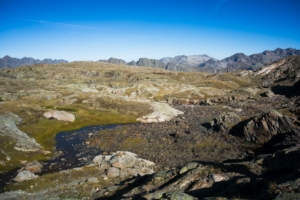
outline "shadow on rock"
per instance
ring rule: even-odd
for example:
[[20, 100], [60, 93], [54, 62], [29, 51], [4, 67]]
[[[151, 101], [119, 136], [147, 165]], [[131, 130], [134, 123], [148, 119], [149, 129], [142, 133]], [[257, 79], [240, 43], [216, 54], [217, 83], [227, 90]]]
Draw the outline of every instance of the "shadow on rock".
[[299, 96], [300, 94], [300, 80], [298, 81], [292, 86], [281, 86], [279, 85], [271, 87], [271, 89], [274, 93], [275, 94], [283, 95], [287, 97], [288, 98], [292, 97], [293, 96]]
[[244, 133], [244, 128], [247, 124], [247, 123], [253, 119], [254, 118], [251, 118], [240, 122], [233, 126], [229, 132], [229, 134], [237, 137], [242, 137], [244, 136], [243, 131]]

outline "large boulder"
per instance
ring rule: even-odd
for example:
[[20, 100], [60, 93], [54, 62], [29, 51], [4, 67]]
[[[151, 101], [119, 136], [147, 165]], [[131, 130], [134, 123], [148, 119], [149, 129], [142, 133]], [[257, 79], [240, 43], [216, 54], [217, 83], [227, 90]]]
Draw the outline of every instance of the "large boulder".
[[18, 129], [18, 128], [15, 123], [21, 123], [22, 119], [18, 117], [18, 116], [11, 113], [7, 115], [0, 116], [0, 135], [8, 136], [13, 138], [17, 141], [14, 147], [16, 150], [25, 151], [40, 151], [42, 147], [40, 144], [38, 144], [34, 138], [30, 138], [27, 134]]
[[153, 168], [155, 164], [155, 163], [138, 157], [138, 155], [134, 153], [126, 151], [118, 151], [110, 155], [99, 155], [95, 157], [94, 156], [93, 162], [99, 166], [99, 169], [104, 169], [108, 178], [119, 177], [124, 178], [134, 176], [143, 176], [147, 174], [152, 174], [154, 173]]
[[71, 122], [75, 121], [75, 115], [67, 112], [66, 111], [62, 111], [52, 110], [53, 111], [48, 111], [43, 114], [46, 118], [54, 118], [58, 120], [64, 121], [68, 121]]
[[43, 165], [37, 161], [36, 160], [32, 162], [29, 162], [25, 167], [26, 170], [33, 173], [41, 173], [42, 171]]
[[33, 179], [38, 178], [39, 176], [34, 174], [34, 173], [24, 170], [24, 171], [19, 172], [18, 174], [14, 179], [14, 181], [19, 182], [20, 182]]
[[268, 142], [272, 139], [273, 136], [280, 134], [285, 135], [283, 134], [296, 133], [297, 131], [289, 118], [274, 110], [271, 111], [267, 113], [265, 113], [258, 117], [255, 117], [248, 121], [244, 127], [243, 128], [243, 133], [247, 141], [252, 142], [259, 144], [264, 144]]
[[145, 116], [138, 118], [137, 119], [138, 122], [145, 123], [153, 123], [170, 121], [172, 119], [180, 115], [184, 114], [183, 112], [176, 109], [165, 103], [155, 102], [151, 102], [151, 104], [150, 104], [154, 112], [151, 113]]
[[236, 113], [232, 112], [225, 112], [227, 113], [222, 113], [222, 114], [215, 118], [211, 121], [211, 125], [212, 129], [221, 133], [227, 133], [229, 131], [229, 127], [234, 125], [240, 122], [241, 120], [239, 116]]
[[211, 125], [212, 126], [214, 126], [219, 124], [226, 123], [230, 125], [233, 125], [238, 123], [242, 120], [240, 118], [236, 113], [232, 112], [225, 112], [227, 113], [223, 113], [217, 117], [212, 120]]
[[136, 154], [129, 152], [117, 152], [115, 155], [114, 154], [110, 160], [111, 165], [114, 167], [121, 168], [128, 168], [133, 167], [136, 163], [138, 156]]

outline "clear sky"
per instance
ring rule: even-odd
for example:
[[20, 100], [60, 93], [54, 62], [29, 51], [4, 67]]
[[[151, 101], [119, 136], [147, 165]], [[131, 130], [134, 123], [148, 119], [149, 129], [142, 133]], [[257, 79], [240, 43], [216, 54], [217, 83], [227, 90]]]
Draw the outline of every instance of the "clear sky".
[[198, 55], [205, 54], [220, 59], [230, 56], [235, 53], [241, 52], [248, 55], [278, 48], [293, 48], [300, 49], [300, 0], [155, 0], [0, 0], [0, 57], [7, 55], [18, 58], [29, 57], [40, 59], [48, 58], [57, 59], [65, 59], [69, 61], [82, 60], [92, 60], [107, 59], [111, 57], [121, 58], [127, 61], [136, 60], [141, 57], [159, 59], [163, 57], [181, 55]]

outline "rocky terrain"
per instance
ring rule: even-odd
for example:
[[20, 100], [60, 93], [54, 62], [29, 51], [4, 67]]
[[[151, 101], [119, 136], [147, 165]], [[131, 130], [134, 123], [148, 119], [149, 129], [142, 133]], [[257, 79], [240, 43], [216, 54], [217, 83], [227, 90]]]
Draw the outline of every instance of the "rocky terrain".
[[40, 60], [28, 57], [25, 57], [21, 59], [15, 58], [13, 58], [9, 56], [5, 56], [2, 58], [0, 58], [0, 69], [3, 68], [12, 68], [22, 66], [37, 64], [41, 63], [50, 64], [67, 63], [67, 61], [65, 60], [59, 59], [61, 60], [56, 60], [48, 59]]
[[198, 65], [200, 71], [215, 72], [223, 72], [241, 70], [257, 70], [265, 65], [286, 57], [296, 55], [300, 55], [300, 51], [292, 48], [284, 49], [283, 49], [278, 48], [273, 51], [268, 50], [261, 53], [255, 54], [248, 56], [242, 53], [238, 53], [231, 56], [227, 58], [225, 58], [219, 61], [214, 60], [210, 60], [204, 63]]
[[211, 59], [212, 60], [217, 60], [207, 55], [196, 55], [188, 56], [182, 55], [180, 56], [176, 56], [172, 58], [173, 57], [167, 57], [160, 59], [160, 62], [162, 62], [166, 64], [171, 63], [178, 65], [182, 65], [192, 67], [197, 66]]
[[[102, 199], [253, 199], [299, 199], [300, 133], [300, 83], [300, 56], [291, 56], [264, 66], [256, 71], [250, 70], [216, 74], [188, 72], [171, 72], [162, 69], [94, 62], [77, 62], [54, 65], [41, 64], [32, 66], [0, 70], [0, 111], [2, 131], [0, 135], [1, 142], [0, 165], [2, 184], [0, 199], [41, 199], [45, 198]], [[61, 151], [55, 148], [55, 137], [58, 132], [76, 129], [83, 126], [98, 124], [124, 124], [116, 128], [90, 131], [86, 134], [82, 134], [80, 142], [71, 144], [77, 152], [86, 154], [72, 164], [67, 158], [68, 150]], [[21, 137], [33, 142], [31, 147], [38, 147], [35, 152], [16, 148]], [[73, 133], [63, 137], [68, 141], [76, 140], [77, 135]], [[61, 158], [55, 165], [47, 161], [55, 158]], [[54, 168], [57, 164], [62, 168]], [[82, 163], [79, 167], [76, 162]]]

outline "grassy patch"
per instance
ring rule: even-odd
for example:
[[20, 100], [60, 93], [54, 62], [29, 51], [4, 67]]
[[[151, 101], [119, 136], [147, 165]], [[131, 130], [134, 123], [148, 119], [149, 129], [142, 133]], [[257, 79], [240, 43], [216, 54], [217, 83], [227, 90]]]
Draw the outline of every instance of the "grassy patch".
[[55, 109], [61, 111], [72, 112], [76, 112], [79, 110], [74, 108], [68, 107], [56, 107]]
[[[37, 102], [33, 100], [30, 103], [23, 101], [24, 104], [20, 106], [17, 102], [11, 101], [6, 103], [5, 107], [1, 107], [0, 114], [3, 114], [8, 111], [12, 112], [18, 115], [23, 119], [23, 123], [18, 128], [31, 137], [35, 138], [37, 142], [43, 146], [45, 150], [53, 152], [53, 148], [55, 144], [55, 137], [58, 132], [78, 129], [84, 126], [90, 125], [109, 124], [123, 124], [136, 122], [136, 118], [140, 116], [140, 114], [146, 114], [146, 112], [150, 112], [149, 105], [129, 102], [124, 102], [111, 99], [102, 99], [100, 102], [102, 109], [98, 110], [86, 105], [80, 104], [76, 104], [65, 107], [57, 107], [61, 110], [66, 110], [69, 112], [73, 111], [77, 119], [73, 122], [69, 122], [47, 119], [42, 115], [46, 110], [43, 105], [51, 105], [51, 102], [40, 102], [41, 106], [37, 106]], [[3, 139], [2, 137], [0, 149], [4, 150], [11, 158], [11, 160], [7, 162], [7, 166], [0, 166], [0, 171], [7, 171], [21, 166], [20, 160], [26, 160], [31, 161], [35, 160], [44, 161], [49, 159], [51, 157], [38, 153], [23, 152], [18, 151], [13, 148], [16, 141], [8, 137]]]
[[[50, 196], [57, 196], [61, 198], [78, 198], [80, 199], [84, 197], [89, 197], [93, 188], [102, 188], [107, 187], [114, 184], [116, 182], [120, 179], [114, 179], [104, 180], [100, 177], [104, 172], [98, 169], [98, 167], [83, 167], [82, 170], [69, 170], [64, 173], [57, 173], [47, 174], [40, 177], [36, 179], [30, 180], [24, 182], [12, 184], [6, 186], [6, 191], [10, 191], [21, 190], [31, 193], [42, 191], [48, 188], [49, 192], [47, 193], [52, 195]], [[85, 181], [91, 177], [96, 177], [100, 183], [92, 183]]]

